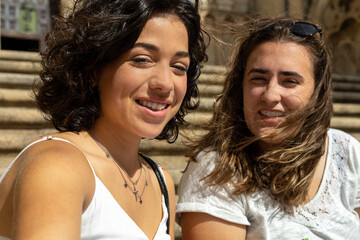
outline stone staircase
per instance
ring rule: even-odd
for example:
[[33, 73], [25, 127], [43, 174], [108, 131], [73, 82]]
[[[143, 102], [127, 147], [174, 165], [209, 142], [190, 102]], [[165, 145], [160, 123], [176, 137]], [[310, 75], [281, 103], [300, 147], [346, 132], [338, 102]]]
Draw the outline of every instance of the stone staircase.
[[[40, 69], [40, 59], [37, 53], [10, 51], [1, 50], [0, 53], [0, 175], [20, 150], [36, 137], [56, 131], [50, 124], [43, 120], [41, 113], [37, 110], [31, 94], [32, 85]], [[360, 140], [360, 77], [346, 76], [334, 74], [334, 105], [335, 113], [332, 119], [331, 126], [335, 128], [341, 129], [351, 134]], [[182, 143], [185, 139], [180, 135], [178, 139], [174, 144], [169, 144], [164, 141], [148, 140], [144, 140], [141, 145], [141, 151], [150, 156], [168, 169], [174, 179], [176, 186], [181, 178], [181, 171], [186, 167], [186, 159], [184, 156], [185, 149]], [[201, 104], [197, 111], [190, 114], [185, 118], [188, 122], [199, 123], [207, 121], [211, 116], [211, 108], [215, 98], [222, 88], [224, 68], [219, 66], [204, 66], [199, 82], [199, 87], [201, 95]], [[180, 230], [177, 225], [176, 230], [177, 239], [180, 239]], [[183, 134], [188, 134], [186, 128], [181, 130]]]

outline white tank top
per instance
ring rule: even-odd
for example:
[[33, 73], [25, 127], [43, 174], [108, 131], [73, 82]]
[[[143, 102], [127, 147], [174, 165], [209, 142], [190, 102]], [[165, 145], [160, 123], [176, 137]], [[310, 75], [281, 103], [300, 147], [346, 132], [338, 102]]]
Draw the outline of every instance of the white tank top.
[[[88, 161], [94, 175], [95, 181], [95, 191], [92, 200], [87, 208], [82, 215], [81, 226], [81, 239], [92, 240], [117, 240], [121, 239], [132, 240], [148, 240], [147, 236], [127, 214], [121, 207], [113, 197], [110, 192], [97, 176], [90, 162]], [[172, 238], [166, 232], [167, 229], [166, 222], [168, 218], [168, 214], [164, 199], [162, 195], [162, 201], [163, 217], [159, 225], [156, 233], [153, 239], [156, 240], [169, 240]], [[47, 140], [57, 140], [66, 142], [71, 144], [80, 150], [76, 145], [64, 139], [48, 136], [47, 136], [32, 143], [24, 148], [8, 167], [0, 178], [0, 183], [16, 161], [22, 154], [25, 151], [34, 144]], [[0, 240], [11, 240], [8, 238], [0, 236]], [[165, 175], [159, 165], [159, 169], [163, 176]]]

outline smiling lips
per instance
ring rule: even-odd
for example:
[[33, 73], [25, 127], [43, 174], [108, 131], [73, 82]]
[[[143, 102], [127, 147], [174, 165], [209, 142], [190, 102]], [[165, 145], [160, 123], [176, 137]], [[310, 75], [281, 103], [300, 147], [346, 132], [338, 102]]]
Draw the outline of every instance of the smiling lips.
[[141, 101], [137, 101], [140, 105], [148, 108], [154, 111], [160, 111], [164, 109], [168, 106], [168, 104], [164, 104], [151, 102], [140, 100]]
[[261, 114], [264, 116], [272, 118], [277, 117], [281, 117], [285, 116], [285, 114], [281, 112], [275, 111], [269, 111], [261, 110], [260, 113]]

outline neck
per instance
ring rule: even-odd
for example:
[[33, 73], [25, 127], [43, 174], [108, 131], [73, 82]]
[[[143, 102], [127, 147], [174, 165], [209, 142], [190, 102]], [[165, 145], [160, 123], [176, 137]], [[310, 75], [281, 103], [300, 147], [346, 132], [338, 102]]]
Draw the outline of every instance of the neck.
[[103, 129], [95, 127], [89, 131], [89, 137], [94, 139], [99, 148], [97, 149], [103, 153], [108, 159], [110, 153], [111, 156], [113, 161], [114, 161], [126, 171], [130, 175], [140, 168], [140, 165], [138, 159], [138, 154], [140, 141], [131, 141], [127, 139], [113, 131], [108, 131], [108, 129]]

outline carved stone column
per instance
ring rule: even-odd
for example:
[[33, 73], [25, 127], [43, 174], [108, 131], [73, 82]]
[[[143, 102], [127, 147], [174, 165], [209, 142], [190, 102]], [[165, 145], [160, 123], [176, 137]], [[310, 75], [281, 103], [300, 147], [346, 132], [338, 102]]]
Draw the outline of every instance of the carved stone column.
[[360, 1], [352, 0], [321, 0], [313, 4], [311, 11], [311, 15], [320, 22], [326, 32], [328, 33], [330, 42], [331, 42], [334, 55], [333, 61], [334, 65], [334, 72], [342, 74], [356, 75], [360, 75], [360, 49], [359, 45], [360, 41]]

